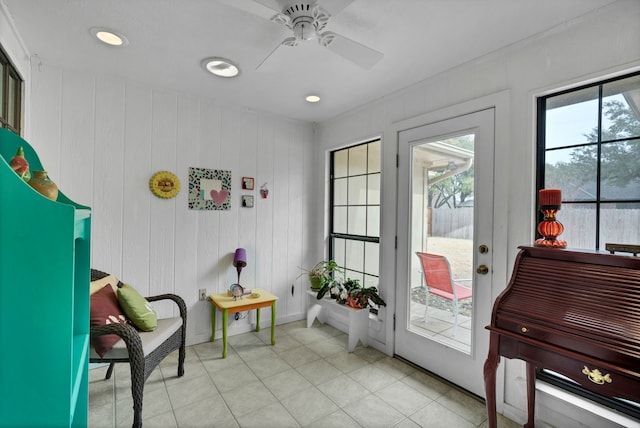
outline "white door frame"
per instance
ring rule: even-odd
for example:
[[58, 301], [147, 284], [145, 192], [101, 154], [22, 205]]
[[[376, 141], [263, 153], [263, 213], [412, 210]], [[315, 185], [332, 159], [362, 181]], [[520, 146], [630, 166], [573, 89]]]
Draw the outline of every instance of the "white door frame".
[[[398, 193], [398, 243], [397, 256], [395, 353], [439, 375], [480, 396], [484, 396], [483, 365], [489, 350], [489, 333], [484, 327], [490, 323], [490, 314], [493, 301], [491, 297], [493, 245], [493, 212], [494, 152], [495, 108], [489, 108], [404, 131], [400, 134], [398, 182], [401, 189]], [[473, 135], [474, 194], [474, 206], [472, 246], [465, 255], [473, 257], [473, 266], [485, 265], [489, 267], [489, 274], [483, 275], [470, 274], [462, 277], [472, 279], [473, 293], [473, 316], [470, 327], [470, 349], [466, 351], [433, 338], [424, 337], [410, 320], [416, 314], [412, 312], [410, 289], [415, 285], [411, 278], [418, 268], [414, 251], [428, 251], [431, 246], [424, 247], [424, 242], [416, 242], [417, 238], [429, 240], [422, 231], [416, 232], [415, 216], [416, 164], [414, 159], [416, 146], [429, 149], [429, 143], [440, 142], [460, 135]], [[477, 250], [480, 244], [488, 246], [489, 252], [483, 255]], [[422, 182], [417, 187], [425, 192]], [[425, 204], [421, 201], [420, 208]]]
[[[383, 138], [383, 178], [381, 193], [383, 207], [396, 207], [396, 197], [398, 190], [398, 181], [396, 165], [400, 132], [430, 123], [488, 108], [495, 108], [495, 137], [494, 212], [493, 251], [493, 282], [491, 292], [493, 302], [508, 283], [507, 261], [509, 253], [507, 247], [508, 217], [507, 213], [509, 188], [508, 184], [510, 163], [509, 157], [510, 135], [510, 103], [511, 95], [509, 89], [499, 92], [456, 104], [411, 118], [392, 123], [385, 131]], [[393, 355], [395, 347], [393, 313], [396, 303], [395, 289], [396, 261], [395, 237], [397, 232], [397, 209], [389, 208], [381, 212], [381, 281], [395, 286], [385, 288], [387, 293], [384, 297], [387, 303], [387, 311], [384, 336], [385, 340], [385, 352], [389, 355]], [[504, 400], [504, 363], [498, 367], [496, 394], [498, 411], [501, 411]]]

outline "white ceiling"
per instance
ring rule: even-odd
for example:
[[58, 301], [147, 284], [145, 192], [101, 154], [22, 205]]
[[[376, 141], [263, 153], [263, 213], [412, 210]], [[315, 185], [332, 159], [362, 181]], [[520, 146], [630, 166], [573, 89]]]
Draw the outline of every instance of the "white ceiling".
[[[384, 53], [384, 58], [369, 70], [364, 70], [319, 45], [313, 40], [294, 48], [280, 48], [258, 72], [256, 67], [291, 31], [245, 10], [252, 8], [264, 12], [264, 8], [250, 0], [0, 0], [12, 19], [30, 54], [37, 54], [44, 63], [122, 77], [153, 86], [171, 89], [308, 121], [322, 121], [478, 57], [580, 17], [616, 0], [355, 0], [330, 20], [326, 28]], [[205, 72], [200, 64], [203, 58], [220, 55], [235, 61], [241, 68], [241, 75], [234, 79], [218, 78]], [[126, 35], [130, 43], [124, 49], [104, 46], [90, 36], [89, 27], [110, 27]], [[318, 104], [307, 104], [303, 97], [312, 92], [319, 94], [323, 99]]]

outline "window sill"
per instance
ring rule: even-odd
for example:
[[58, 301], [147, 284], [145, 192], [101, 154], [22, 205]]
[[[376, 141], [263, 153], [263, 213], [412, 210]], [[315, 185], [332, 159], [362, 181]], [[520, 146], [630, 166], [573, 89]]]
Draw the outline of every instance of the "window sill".
[[[576, 426], [586, 418], [592, 421], [588, 426], [601, 426], [599, 425], [594, 425], [593, 421], [599, 421], [606, 420], [611, 422], [611, 426], [633, 427], [640, 428], [640, 421], [594, 402], [570, 393], [562, 389], [542, 381], [538, 380], [536, 383], [536, 390], [551, 399], [546, 401], [542, 404], [552, 410], [566, 414], [567, 406], [571, 406], [584, 411], [580, 415], [579, 421]], [[579, 418], [572, 418], [577, 420]]]

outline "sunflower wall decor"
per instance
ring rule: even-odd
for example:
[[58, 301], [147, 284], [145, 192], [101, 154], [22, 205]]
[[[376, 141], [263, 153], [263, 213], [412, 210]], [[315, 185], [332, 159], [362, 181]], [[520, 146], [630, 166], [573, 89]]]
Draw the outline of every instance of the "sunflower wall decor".
[[176, 175], [167, 171], [161, 171], [154, 174], [151, 178], [149, 182], [150, 189], [153, 194], [159, 198], [168, 199], [175, 197], [180, 192], [180, 181]]

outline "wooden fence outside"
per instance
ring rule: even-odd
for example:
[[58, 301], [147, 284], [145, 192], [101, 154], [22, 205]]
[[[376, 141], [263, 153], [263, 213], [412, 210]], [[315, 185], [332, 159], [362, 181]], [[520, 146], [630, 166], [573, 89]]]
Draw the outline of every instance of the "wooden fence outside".
[[[604, 243], [640, 244], [640, 209], [601, 209], [600, 246], [604, 250]], [[557, 219], [565, 226], [565, 231], [559, 238], [567, 241], [569, 248], [576, 248], [591, 249], [595, 248], [595, 213], [593, 209], [575, 208], [566, 205], [559, 211]], [[452, 209], [445, 207], [432, 210], [432, 236], [446, 237], [460, 239], [473, 239], [473, 207], [465, 207]]]

